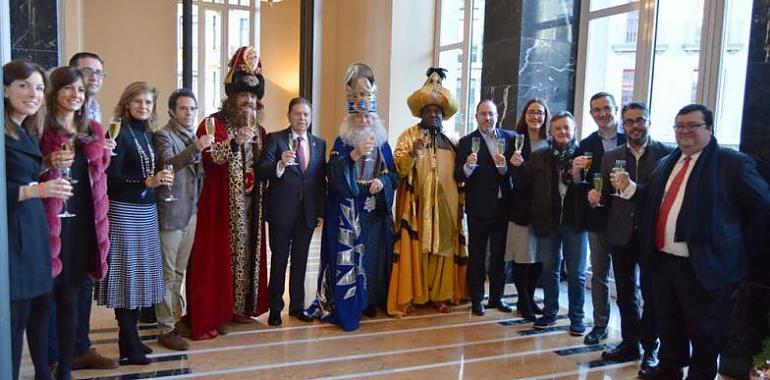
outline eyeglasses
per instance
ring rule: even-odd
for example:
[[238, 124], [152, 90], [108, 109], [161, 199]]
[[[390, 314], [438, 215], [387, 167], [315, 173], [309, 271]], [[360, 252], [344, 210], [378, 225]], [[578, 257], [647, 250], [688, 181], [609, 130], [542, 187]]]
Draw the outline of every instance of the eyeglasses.
[[526, 115], [529, 116], [536, 116], [541, 117], [545, 115], [545, 113], [541, 111], [526, 111]]
[[707, 124], [705, 123], [699, 123], [695, 124], [677, 124], [672, 127], [676, 130], [683, 130], [685, 129], [689, 131], [693, 131], [700, 127], [704, 126]]
[[93, 76], [99, 79], [102, 79], [106, 77], [106, 73], [102, 70], [94, 70], [89, 68], [85, 68], [80, 70], [80, 71], [85, 77], [89, 77]]
[[642, 117], [638, 117], [640, 118], [632, 119], [627, 119], [623, 121], [624, 126], [629, 127], [636, 125], [642, 126], [645, 125], [648, 120], [649, 119]]

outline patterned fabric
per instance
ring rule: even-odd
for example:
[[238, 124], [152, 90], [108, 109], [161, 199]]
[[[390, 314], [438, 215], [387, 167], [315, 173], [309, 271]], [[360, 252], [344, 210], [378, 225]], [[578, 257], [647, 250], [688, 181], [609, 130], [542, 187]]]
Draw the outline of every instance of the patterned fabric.
[[164, 290], [157, 210], [155, 204], [138, 204], [110, 201], [108, 216], [110, 221], [109, 235], [111, 244], [108, 260], [108, 272], [106, 277], [96, 284], [96, 299], [98, 304], [113, 308], [135, 309], [141, 307], [150, 307], [163, 300]]

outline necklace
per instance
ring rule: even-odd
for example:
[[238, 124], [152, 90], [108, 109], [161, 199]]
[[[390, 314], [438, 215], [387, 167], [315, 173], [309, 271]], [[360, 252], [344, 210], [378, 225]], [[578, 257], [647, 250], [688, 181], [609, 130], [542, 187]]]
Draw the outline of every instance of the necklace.
[[146, 152], [139, 142], [135, 134], [131, 125], [129, 123], [129, 130], [133, 138], [140, 160], [141, 167], [144, 178], [148, 178], [154, 175], [155, 161], [155, 156], [153, 151], [149, 144], [147, 138], [146, 133], [141, 133], [148, 148], [148, 152]]

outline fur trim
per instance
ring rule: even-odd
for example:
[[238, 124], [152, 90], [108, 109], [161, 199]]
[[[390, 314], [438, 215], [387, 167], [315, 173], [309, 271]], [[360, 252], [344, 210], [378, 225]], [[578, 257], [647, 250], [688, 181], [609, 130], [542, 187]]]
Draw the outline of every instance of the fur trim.
[[[107, 176], [105, 172], [110, 162], [109, 151], [104, 148], [104, 131], [98, 122], [90, 121], [91, 136], [79, 139], [88, 164], [88, 170], [91, 187], [94, 216], [94, 222], [96, 241], [96, 248], [92, 254], [92, 268], [89, 268], [89, 273], [94, 280], [99, 280], [104, 278], [107, 272], [107, 256], [110, 247], [109, 236], [109, 227], [107, 215], [109, 204], [107, 193]], [[55, 198], [45, 198], [43, 202], [50, 229], [52, 267], [52, 277], [58, 276], [62, 270], [62, 263], [59, 257], [61, 249], [61, 221], [57, 216], [63, 206], [63, 201]], [[57, 150], [66, 141], [67, 136], [64, 132], [46, 129], [40, 141], [40, 148], [44, 157]], [[59, 177], [57, 171], [50, 170], [41, 175], [41, 181], [46, 181]]]

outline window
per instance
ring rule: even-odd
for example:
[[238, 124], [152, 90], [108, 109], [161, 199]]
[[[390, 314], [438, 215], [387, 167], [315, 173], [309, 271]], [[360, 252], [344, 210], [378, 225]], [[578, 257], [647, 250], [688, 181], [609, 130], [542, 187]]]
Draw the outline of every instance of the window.
[[434, 60], [438, 66], [447, 69], [447, 77], [443, 84], [457, 97], [459, 109], [456, 115], [444, 123], [445, 130], [459, 135], [463, 135], [476, 128], [474, 107], [480, 98], [480, 93], [482, 44], [484, 21], [484, 8], [485, 0], [438, 0], [437, 5], [437, 13], [442, 16], [437, 20], [440, 39], [436, 43]]
[[672, 126], [677, 110], [690, 103], [701, 103], [715, 111], [715, 133], [721, 144], [738, 145], [739, 141], [747, 58], [747, 51], [752, 5], [752, 0], [735, 0], [727, 2], [696, 0], [665, 1], [651, 0], [585, 0], [581, 8], [581, 24], [575, 104], [576, 116], [582, 123], [580, 136], [585, 137], [596, 128], [588, 112], [588, 101], [593, 93], [603, 90], [612, 93], [624, 104], [631, 100], [645, 101], [651, 109], [651, 136], [658, 141], [674, 142]]
[[[252, 46], [259, 50], [257, 34], [259, 29], [259, 0], [193, 0], [193, 25], [192, 50], [193, 60], [192, 64], [193, 78], [192, 89], [198, 98], [200, 117], [213, 113], [220, 107], [224, 94], [224, 86], [222, 82], [227, 70], [227, 64], [231, 55], [241, 46]], [[182, 87], [182, 1], [178, 2], [178, 45], [180, 49], [177, 55], [178, 86]]]

